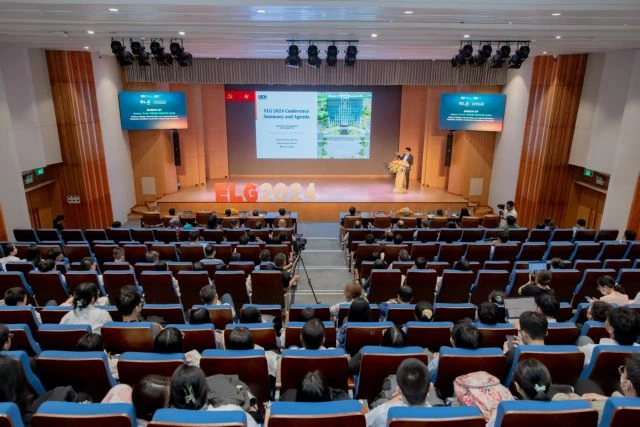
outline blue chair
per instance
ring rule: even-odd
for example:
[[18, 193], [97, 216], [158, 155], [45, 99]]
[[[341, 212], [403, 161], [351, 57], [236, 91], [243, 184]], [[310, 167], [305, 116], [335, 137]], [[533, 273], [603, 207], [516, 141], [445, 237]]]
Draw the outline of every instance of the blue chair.
[[403, 325], [410, 321], [415, 320], [415, 304], [389, 304], [384, 303], [380, 304], [381, 310], [381, 315], [386, 319], [384, 320], [390, 321], [397, 325]]
[[20, 271], [0, 271], [0, 292], [2, 296], [9, 289], [15, 287], [20, 287], [24, 288], [29, 296], [31, 297], [33, 293], [31, 287], [26, 281], [24, 273]]
[[266, 355], [264, 350], [205, 350], [202, 354], [200, 366], [207, 376], [219, 374], [230, 375], [238, 375], [239, 379], [245, 383], [256, 397], [260, 404], [271, 399], [269, 385], [269, 373]]
[[568, 260], [573, 252], [574, 250], [574, 244], [570, 242], [564, 241], [557, 241], [555, 242], [549, 242], [546, 250], [543, 256], [543, 260], [548, 261], [554, 258], [559, 258], [563, 260]]
[[476, 279], [471, 289], [471, 302], [478, 305], [483, 302], [488, 301], [489, 296], [493, 290], [505, 290], [509, 282], [509, 272], [506, 270], [480, 270], [477, 275]]
[[415, 358], [422, 361], [426, 365], [428, 363], [426, 355], [421, 347], [413, 347], [393, 348], [378, 346], [365, 346], [360, 351], [362, 355], [359, 374], [354, 395], [356, 399], [366, 399], [372, 403], [381, 390], [383, 382], [388, 375], [395, 374], [399, 365], [405, 360], [409, 358]]
[[235, 411], [200, 411], [176, 409], [160, 409], [155, 412], [153, 419], [148, 425], [148, 427], [171, 427], [194, 426], [198, 425], [228, 427], [243, 427], [247, 426], [247, 419], [248, 415], [243, 411], [239, 410]]
[[154, 374], [167, 377], [171, 377], [176, 368], [184, 364], [185, 360], [183, 353], [169, 354], [146, 353], [138, 352], [126, 352], [121, 355], [117, 363], [119, 382], [131, 385], [137, 384], [147, 375]]
[[468, 303], [454, 304], [436, 303], [434, 306], [435, 311], [433, 320], [439, 322], [456, 322], [464, 318], [475, 318], [477, 308], [474, 304]]
[[315, 315], [319, 320], [324, 321], [330, 321], [330, 314], [329, 310], [330, 308], [328, 304], [292, 304], [289, 310], [289, 320], [295, 321], [299, 318], [301, 311], [307, 308], [313, 308]]
[[183, 333], [183, 350], [186, 352], [193, 350], [195, 350], [201, 353], [207, 349], [215, 349], [216, 347], [215, 326], [211, 323], [206, 324], [193, 325], [187, 324], [170, 324], [166, 325], [166, 328], [175, 328], [179, 330]]
[[143, 318], [156, 317], [163, 319], [163, 324], [169, 323], [178, 324], [185, 322], [184, 311], [181, 304], [175, 304], [145, 304], [142, 308], [142, 314]]
[[584, 323], [580, 332], [580, 336], [587, 336], [592, 339], [594, 343], [598, 344], [601, 338], [609, 338], [609, 334], [606, 330], [605, 326], [605, 322], [602, 322], [590, 320]]
[[441, 347], [450, 345], [451, 331], [453, 327], [453, 322], [425, 322], [413, 321], [406, 323], [407, 345], [412, 346], [419, 346], [423, 348], [426, 348], [433, 352], [439, 352]]
[[515, 371], [515, 367], [519, 361], [530, 359], [536, 359], [544, 364], [549, 370], [555, 384], [559, 384], [574, 385], [580, 376], [583, 369], [584, 361], [584, 355], [577, 346], [567, 345], [523, 345], [515, 347], [513, 363], [505, 380], [504, 384], [508, 386], [512, 385], [513, 377]]
[[624, 268], [619, 270], [616, 282], [624, 287], [630, 297], [634, 297], [640, 290], [640, 266], [637, 265], [640, 263], [640, 257], [635, 261], [636, 267], [634, 268]]
[[145, 352], [153, 352], [154, 328], [154, 322], [108, 322], [101, 328], [101, 333], [104, 342], [105, 350], [112, 354], [121, 354], [128, 351]]
[[145, 293], [145, 300], [153, 304], [179, 304], [180, 302], [179, 296], [177, 295], [173, 285], [173, 274], [169, 271], [143, 271], [140, 276], [140, 284], [143, 288]]
[[4, 402], [0, 404], [0, 427], [24, 427], [20, 411], [16, 404], [11, 402]]
[[573, 294], [572, 305], [575, 306], [579, 303], [585, 302], [585, 297], [597, 297], [601, 295], [597, 288], [597, 282], [598, 278], [604, 275], [608, 275], [614, 278], [616, 277], [616, 271], [612, 269], [594, 269], [588, 268], [582, 273], [582, 278], [576, 287]]
[[280, 367], [280, 383], [277, 387], [282, 391], [298, 387], [301, 381], [307, 373], [317, 370], [323, 373], [329, 385], [333, 388], [340, 389], [348, 391], [348, 379], [349, 375], [348, 366], [348, 356], [342, 349], [310, 350], [300, 349], [283, 349]]
[[473, 350], [448, 347], [442, 347], [439, 356], [438, 367], [434, 381], [434, 385], [443, 399], [453, 395], [453, 381], [459, 376], [478, 371], [485, 371], [493, 375], [502, 381], [506, 375], [506, 359], [501, 348], [484, 348]]
[[512, 323], [499, 323], [495, 325], [488, 325], [480, 323], [475, 323], [482, 337], [482, 343], [481, 347], [496, 347], [501, 348], [506, 341], [506, 337], [509, 336], [517, 335], [518, 331]]
[[545, 339], [545, 344], [550, 345], [573, 345], [578, 338], [580, 332], [574, 322], [557, 322], [557, 323], [548, 323], [547, 337]]
[[56, 301], [57, 304], [60, 304], [67, 300], [69, 295], [68, 290], [64, 281], [64, 277], [60, 271], [52, 271], [48, 272], [32, 271], [27, 276], [27, 280], [33, 291], [33, 295], [37, 305], [42, 306], [46, 305], [46, 303], [52, 300]]
[[372, 345], [376, 346], [381, 345], [384, 332], [389, 328], [393, 326], [393, 322], [347, 322], [344, 335], [344, 347], [348, 354], [354, 356], [363, 346]]
[[38, 331], [38, 342], [43, 350], [60, 350], [73, 351], [79, 339], [86, 334], [92, 332], [91, 325], [61, 324], [43, 324]]
[[45, 387], [49, 389], [59, 386], [71, 385], [78, 392], [84, 392], [90, 394], [94, 401], [101, 401], [107, 393], [116, 383], [110, 372], [107, 355], [104, 351], [86, 352], [60, 351], [43, 351], [36, 360], [36, 368]]
[[118, 403], [100, 404], [102, 403], [80, 403], [48, 401], [41, 404], [33, 416], [32, 423], [32, 427], [83, 427], [89, 425], [98, 425], [102, 427], [131, 427], [137, 425], [136, 417], [134, 408], [132, 404]]
[[39, 378], [33, 371], [31, 364], [30, 359], [27, 354], [23, 351], [1, 351], [0, 355], [11, 357], [18, 360], [22, 365], [27, 381], [31, 389], [34, 393], [38, 397], [45, 393], [45, 390]]
[[640, 352], [640, 346], [601, 345], [596, 345], [593, 351], [590, 362], [584, 369], [580, 376], [579, 380], [584, 380], [588, 379], [596, 382], [603, 390], [605, 395], [610, 396], [617, 388], [620, 376], [618, 370], [619, 367], [625, 363], [626, 358], [635, 352]]
[[436, 301], [439, 303], [465, 303], [469, 302], [471, 289], [475, 279], [475, 274], [470, 271], [461, 271], [445, 269], [442, 275], [442, 279], [440, 287], [436, 295]]
[[260, 346], [267, 350], [274, 350], [278, 348], [275, 330], [273, 324], [265, 323], [253, 323], [249, 324], [227, 324], [224, 331], [224, 336], [225, 348], [231, 331], [237, 327], [245, 327], [251, 331], [255, 344]]
[[194, 305], [189, 311], [189, 317], [196, 310], [200, 308], [204, 308], [208, 311], [211, 318], [211, 322], [221, 328], [225, 325], [233, 323], [234, 319], [234, 314], [233, 307], [226, 305]]
[[13, 335], [11, 347], [14, 350], [20, 350], [24, 351], [31, 356], [35, 356], [41, 353], [41, 349], [39, 345], [35, 340], [28, 325], [24, 324], [8, 324], [7, 326]]
[[461, 406], [459, 407], [393, 407], [388, 410], [387, 421], [387, 427], [420, 427], [426, 425], [430, 427], [445, 427], [449, 426], [464, 427], [485, 427], [486, 421], [478, 408], [474, 406]]
[[599, 426], [602, 427], [623, 427], [635, 424], [640, 420], [640, 401], [636, 398], [611, 397], [606, 401]]
[[624, 242], [616, 241], [603, 241], [602, 244], [602, 248], [600, 252], [597, 257], [598, 260], [604, 261], [608, 259], [620, 259], [624, 257], [628, 251], [629, 243], [625, 241]]
[[[289, 322], [286, 329], [284, 331], [284, 340], [282, 344], [282, 347], [301, 346], [301, 333], [305, 323], [303, 322]], [[334, 322], [329, 321], [322, 321], [325, 331], [325, 341], [324, 346], [328, 348], [336, 347], [336, 337], [337, 333]]]
[[324, 402], [321, 404], [314, 403], [288, 402], [273, 402], [267, 422], [270, 427], [324, 427], [329, 426], [344, 427], [348, 426], [359, 427], [365, 427], [365, 420], [362, 410], [362, 405], [359, 401], [353, 400], [347, 400], [343, 401], [338, 401]]
[[552, 426], [575, 427], [596, 427], [598, 420], [598, 414], [596, 410], [590, 406], [588, 402], [579, 400], [559, 401], [542, 402], [538, 401], [522, 400], [524, 401], [503, 401], [499, 403], [497, 410], [495, 425], [503, 427], [531, 427], [545, 425]]
[[583, 260], [597, 260], [599, 254], [601, 250], [601, 244], [598, 242], [586, 242], [575, 242], [575, 246], [574, 250], [570, 256], [568, 261]]

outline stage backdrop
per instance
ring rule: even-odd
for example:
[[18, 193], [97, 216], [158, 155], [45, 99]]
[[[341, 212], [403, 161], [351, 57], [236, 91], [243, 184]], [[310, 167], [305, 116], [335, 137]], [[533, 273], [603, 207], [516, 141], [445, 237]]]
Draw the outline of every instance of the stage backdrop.
[[372, 92], [370, 158], [366, 159], [287, 159], [257, 159], [256, 147], [255, 102], [226, 102], [226, 112], [229, 165], [229, 174], [233, 176], [244, 175], [386, 175], [386, 163], [391, 159], [398, 148], [402, 91], [402, 86], [302, 86], [266, 85], [228, 85], [224, 87], [228, 91], [275, 91], [336, 92]]

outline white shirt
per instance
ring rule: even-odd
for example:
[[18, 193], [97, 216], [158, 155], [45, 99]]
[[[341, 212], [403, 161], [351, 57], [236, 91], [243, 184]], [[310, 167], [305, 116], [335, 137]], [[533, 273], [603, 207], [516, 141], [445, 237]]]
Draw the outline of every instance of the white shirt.
[[[244, 412], [240, 406], [232, 404], [227, 404], [216, 407], [211, 406], [213, 405], [208, 405], [206, 409], [208, 411], [239, 411]], [[258, 425], [251, 415], [250, 415], [245, 412], [246, 419], [246, 423], [247, 427], [258, 427]]]
[[[367, 427], [387, 427], [387, 422], [388, 412], [390, 408], [395, 407], [404, 407], [408, 406], [404, 400], [400, 400], [398, 401], [389, 401], [382, 404], [376, 407], [369, 412], [365, 415]], [[427, 402], [422, 406], [431, 407]]]
[[518, 215], [516, 209], [514, 208], [510, 211], [509, 211], [505, 208], [503, 212], [501, 217], [499, 226], [502, 227], [507, 225], [506, 220], [507, 216], [512, 216], [517, 219]]
[[10, 255], [2, 258], [0, 258], [0, 265], [1, 263], [4, 268], [8, 262], [19, 262], [22, 260], [16, 256]]
[[[614, 340], [610, 338], [602, 338], [598, 344], [589, 344], [579, 347], [580, 351], [582, 351], [585, 355], [584, 366], [586, 366], [590, 363], [593, 352], [595, 348], [599, 345], [620, 345]], [[632, 345], [635, 346], [640, 346], [637, 342]]]
[[97, 308], [92, 304], [82, 309], [75, 309], [64, 315], [59, 324], [87, 324], [91, 326], [93, 332], [99, 334], [103, 325], [108, 322], [113, 321], [108, 311]]

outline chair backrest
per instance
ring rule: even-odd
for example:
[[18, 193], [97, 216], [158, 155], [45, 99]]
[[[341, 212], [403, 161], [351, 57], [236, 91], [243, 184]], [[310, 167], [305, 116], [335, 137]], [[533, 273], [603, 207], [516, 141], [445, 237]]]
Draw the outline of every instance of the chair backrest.
[[583, 272], [587, 269], [598, 269], [603, 267], [603, 265], [602, 261], [596, 260], [587, 260], [577, 259], [573, 261], [573, 268], [581, 272]]
[[[424, 257], [428, 262], [434, 260], [437, 255], [439, 247], [439, 244], [430, 242], [428, 243], [417, 243], [412, 245], [411, 252], [411, 259], [415, 261], [418, 257]], [[418, 232], [423, 231], [419, 230]]]
[[606, 402], [602, 414], [602, 418], [600, 424], [603, 427], [623, 427], [632, 425], [640, 419], [640, 403], [637, 398], [610, 397]]
[[121, 354], [128, 351], [143, 352], [149, 352], [153, 351], [153, 322], [136, 322], [132, 323], [126, 322], [108, 322], [102, 327], [101, 331], [106, 351], [112, 354]]
[[499, 290], [504, 291], [508, 285], [509, 279], [509, 272], [505, 270], [480, 270], [477, 275], [471, 291], [471, 302], [476, 305], [478, 305], [488, 300], [489, 296], [493, 290]]
[[529, 242], [542, 242], [547, 243], [549, 240], [551, 236], [551, 230], [543, 229], [533, 229], [531, 230], [530, 231], [529, 236], [527, 240]]
[[194, 305], [190, 310], [189, 316], [191, 316], [195, 310], [202, 308], [206, 309], [210, 315], [211, 321], [217, 328], [221, 329], [228, 324], [233, 323], [233, 313], [231, 307], [226, 305]]
[[190, 307], [201, 303], [201, 301], [199, 293], [201, 288], [209, 285], [209, 274], [205, 271], [195, 271], [181, 270], [176, 276], [179, 285], [181, 296], [180, 294], [180, 299], [184, 307]]
[[107, 228], [106, 231], [108, 238], [117, 242], [126, 241], [131, 241], [132, 239], [131, 233], [130, 229], [126, 228]]
[[14, 229], [13, 232], [16, 242], [34, 242], [38, 244], [39, 240], [34, 229], [29, 228], [27, 229]]
[[348, 392], [348, 380], [349, 376], [348, 367], [348, 357], [343, 349], [309, 350], [300, 349], [283, 349], [280, 367], [280, 387], [281, 393], [292, 388], [298, 388], [302, 380], [307, 373], [319, 370], [325, 377], [330, 387], [343, 390]]
[[596, 427], [598, 420], [598, 413], [587, 401], [581, 400], [555, 401], [548, 402], [525, 400], [519, 401], [513, 400], [500, 402], [497, 409], [495, 425], [503, 427], [530, 427], [542, 425], [550, 425], [568, 427]]
[[444, 270], [441, 283], [440, 288], [436, 296], [436, 301], [440, 303], [468, 303], [470, 296], [470, 290], [475, 278], [474, 273], [470, 271]]
[[84, 392], [92, 396], [95, 401], [101, 401], [106, 394], [116, 383], [111, 375], [108, 364], [107, 354], [103, 351], [89, 352], [57, 351], [50, 350], [42, 352], [36, 360], [36, 367], [45, 388], [49, 390], [54, 387], [71, 385], [76, 392]]
[[120, 290], [125, 286], [136, 285], [136, 279], [135, 274], [132, 270], [123, 271], [105, 271], [103, 274], [103, 281], [104, 287], [109, 297], [110, 303], [115, 304], [117, 296], [120, 294]]
[[39, 320], [37, 319], [34, 307], [30, 306], [12, 306], [0, 305], [0, 323], [9, 324], [24, 324], [28, 326], [32, 335], [35, 335], [41, 324]]
[[90, 247], [88, 243], [83, 244], [66, 244], [64, 250], [65, 250], [65, 254], [69, 260], [69, 262], [80, 262], [83, 258], [92, 256], [92, 252]]
[[362, 355], [358, 380], [357, 389], [354, 393], [355, 399], [365, 399], [372, 403], [382, 388], [382, 385], [386, 377], [396, 373], [398, 366], [405, 360], [409, 358], [415, 358], [427, 364], [427, 359], [426, 355], [421, 347], [415, 347], [393, 348], [378, 346], [366, 346], [361, 349]]
[[481, 347], [487, 348], [488, 347], [501, 347], [507, 341], [506, 337], [517, 335], [518, 331], [512, 323], [499, 323], [495, 325], [486, 325], [479, 323], [476, 324], [482, 338], [482, 343]]
[[203, 245], [182, 245], [180, 248], [180, 257], [181, 261], [187, 261], [193, 263], [201, 260], [205, 257]]
[[85, 283], [94, 283], [100, 290], [100, 284], [98, 274], [96, 271], [70, 271], [65, 274], [65, 279], [69, 293], [72, 296], [75, 290], [80, 284]]
[[588, 379], [596, 382], [602, 389], [605, 395], [609, 396], [617, 389], [620, 377], [618, 370], [619, 366], [624, 365], [626, 358], [630, 356], [633, 352], [640, 352], [640, 346], [600, 345], [596, 345], [593, 351], [590, 362], [583, 371], [580, 377], [581, 380]]
[[455, 304], [441, 303], [436, 303], [434, 306], [435, 311], [434, 316], [434, 321], [442, 322], [440, 321], [456, 322], [465, 318], [475, 318], [476, 306], [470, 303]]
[[151, 422], [146, 425], [149, 427], [188, 427], [192, 426], [223, 427], [247, 427], [247, 417], [251, 416], [241, 410], [221, 411], [200, 411], [177, 409], [172, 408], [170, 409], [160, 409], [156, 411]]
[[[339, 305], [339, 309], [337, 323], [338, 326], [342, 325], [346, 321], [350, 307], [350, 303], [343, 303]], [[371, 320], [377, 322], [380, 317], [380, 307], [376, 304], [369, 304], [371, 312]]]
[[[461, 242], [469, 242], [469, 243], [482, 241], [484, 238], [486, 230], [482, 228], [466, 228], [461, 224], [462, 235], [460, 239]], [[467, 217], [463, 218], [463, 222]]]
[[[159, 243], [154, 243], [150, 249], [159, 253], [159, 259], [166, 261], [179, 261], [177, 250], [175, 245], [167, 243], [163, 244]], [[168, 230], [174, 235], [175, 235], [175, 230]], [[161, 231], [156, 231], [156, 237], [158, 235]]]
[[140, 283], [144, 290], [145, 294], [145, 301], [152, 304], [171, 304], [180, 303], [180, 299], [176, 293], [173, 286], [173, 277], [170, 271], [143, 271], [140, 276]]
[[407, 345], [412, 346], [418, 346], [429, 349], [432, 352], [439, 352], [441, 347], [450, 345], [451, 331], [453, 327], [453, 322], [425, 322], [413, 321], [406, 323]]
[[548, 368], [554, 383], [559, 384], [575, 384], [583, 369], [584, 355], [577, 346], [571, 345], [519, 345], [515, 349], [512, 366], [508, 367], [509, 371], [504, 383], [507, 387], [512, 386], [512, 390], [514, 391], [512, 383], [516, 365], [520, 361], [528, 359], [535, 359], [541, 362]]
[[617, 274], [621, 269], [626, 268], [631, 268], [633, 264], [631, 260], [624, 258], [620, 259], [608, 259], [604, 261], [603, 268], [608, 269], [612, 269], [616, 271]]
[[509, 243], [502, 244], [496, 244], [494, 247], [494, 252], [491, 260], [498, 261], [508, 261], [513, 263], [519, 251], [519, 245], [515, 243]]
[[436, 283], [437, 285], [437, 272], [432, 269], [410, 269], [407, 271], [405, 284], [411, 288], [413, 292], [413, 300], [417, 302], [423, 300], [432, 303], [434, 302]]
[[543, 260], [548, 261], [554, 258], [559, 258], [563, 260], [568, 260], [573, 252], [574, 250], [574, 246], [571, 242], [563, 241], [556, 242], [550, 242], [547, 244], [547, 248], [543, 256]]
[[132, 265], [139, 262], [145, 262], [148, 250], [148, 247], [144, 244], [124, 244], [123, 247], [125, 251], [125, 258], [128, 263]]
[[436, 242], [439, 236], [439, 229], [423, 228], [417, 230], [416, 236], [416, 240], [424, 243], [427, 242]]
[[470, 262], [475, 261], [482, 263], [490, 259], [490, 254], [492, 245], [488, 243], [468, 243], [465, 255], [465, 259]]
[[130, 263], [125, 261], [123, 262], [108, 261], [103, 263], [102, 262], [101, 269], [103, 272], [112, 271], [130, 271], [131, 269], [131, 265]]
[[145, 227], [157, 227], [162, 226], [162, 221], [161, 217], [160, 212], [144, 212], [142, 215], [142, 226]]
[[640, 241], [636, 240], [629, 243], [629, 247], [627, 253], [625, 254], [625, 258], [629, 259], [635, 262], [634, 263], [634, 264], [638, 264], [638, 259], [640, 259]]
[[344, 346], [346, 351], [353, 356], [363, 347], [369, 345], [377, 346], [381, 345], [384, 332], [390, 327], [393, 326], [393, 322], [346, 322], [345, 342]]
[[561, 302], [570, 302], [574, 292], [579, 283], [580, 279], [582, 275], [579, 270], [573, 269], [551, 269], [552, 281], [551, 286], [554, 290], [556, 299]]
[[494, 228], [498, 227], [500, 221], [500, 217], [497, 215], [484, 215], [483, 218], [482, 223], [482, 227], [487, 228]]
[[10, 357], [19, 361], [23, 368], [28, 385], [30, 389], [36, 397], [39, 397], [45, 393], [45, 389], [37, 375], [34, 373], [33, 368], [32, 359], [28, 356], [26, 352], [19, 350], [12, 350], [10, 351], [0, 351], [0, 355]]
[[22, 417], [20, 411], [18, 407], [15, 403], [11, 402], [4, 402], [0, 404], [0, 427], [23, 427]]
[[73, 306], [44, 306], [40, 312], [41, 320], [43, 324], [59, 324], [62, 319], [69, 311], [73, 310]]
[[610, 241], [603, 241], [602, 244], [602, 248], [600, 253], [598, 254], [597, 259], [604, 261], [608, 259], [619, 259], [624, 257], [627, 252], [628, 248], [628, 242]]
[[31, 262], [25, 261], [20, 261], [16, 262], [9, 262], [4, 265], [6, 272], [19, 272], [26, 276], [30, 272], [34, 270], [34, 266]]
[[371, 286], [367, 297], [370, 302], [375, 303], [380, 303], [396, 297], [401, 284], [402, 272], [397, 269], [386, 269], [382, 270], [371, 270], [370, 282]]
[[404, 325], [408, 322], [415, 320], [415, 304], [397, 304], [389, 304], [387, 313], [386, 320], [392, 322], [396, 325]]
[[60, 304], [68, 298], [68, 293], [64, 284], [62, 274], [58, 271], [43, 272], [35, 271], [31, 271], [27, 276], [27, 280], [33, 292], [35, 301], [38, 305], [43, 306], [49, 301], [54, 300], [58, 304]]
[[437, 241], [450, 243], [459, 241], [461, 238], [463, 233], [461, 229], [453, 228], [441, 228]]
[[228, 271], [243, 271], [246, 278], [253, 272], [257, 265], [252, 261], [232, 261], [228, 263], [227, 268]]
[[575, 231], [575, 232], [573, 240], [576, 241], [594, 241], [596, 236], [596, 230], [590, 229], [579, 229]]
[[158, 322], [164, 324], [169, 323], [178, 324], [185, 323], [185, 320], [183, 306], [179, 303], [175, 303], [171, 304], [145, 304], [142, 309], [142, 318], [158, 318], [162, 320]]
[[459, 376], [473, 372], [482, 371], [488, 372], [502, 381], [506, 375], [506, 360], [501, 348], [484, 348], [473, 350], [446, 347], [442, 347], [440, 351], [438, 368], [434, 384], [442, 398], [453, 396], [453, 381]]
[[542, 242], [526, 242], [521, 245], [520, 250], [516, 258], [519, 261], [539, 261], [543, 259], [544, 255], [547, 248], [546, 243]]
[[154, 374], [166, 377], [170, 377], [177, 368], [185, 363], [184, 354], [180, 353], [172, 354], [164, 354], [137, 352], [126, 352], [120, 355], [117, 365], [119, 380], [122, 383], [132, 385], [138, 384], [146, 375]]
[[[249, 298], [246, 287], [246, 278], [244, 272], [240, 271], [216, 271], [214, 275], [214, 281], [217, 294], [221, 296], [227, 293], [231, 294], [236, 310], [239, 310], [243, 304], [249, 303]], [[282, 294], [282, 285], [280, 280], [280, 291]]]
[[86, 240], [85, 239], [84, 234], [82, 230], [80, 229], [63, 229], [61, 233], [61, 237], [64, 242], [66, 243], [74, 241], [78, 242]]
[[624, 287], [628, 294], [628, 295], [632, 296], [637, 295], [640, 290], [640, 268], [624, 268], [619, 271], [616, 282]]
[[[285, 332], [283, 346], [286, 345], [286, 347], [297, 346], [301, 346], [301, 333], [305, 322], [297, 322], [299, 321], [292, 322], [290, 321], [287, 325]], [[323, 324], [325, 328], [325, 342], [324, 346], [329, 348], [336, 347], [336, 343], [337, 331], [334, 323], [330, 321], [324, 321]]]
[[594, 321], [592, 320], [587, 320], [583, 325], [580, 334], [582, 336], [586, 336], [592, 339], [594, 343], [598, 343], [602, 338], [608, 338], [609, 334], [605, 327], [605, 322]]
[[452, 264], [462, 258], [464, 254], [466, 249], [466, 245], [458, 243], [443, 243], [440, 244], [438, 254], [436, 259], [440, 262], [447, 262]]
[[6, 325], [13, 336], [11, 343], [11, 348], [15, 350], [21, 350], [26, 352], [30, 356], [37, 356], [42, 351], [39, 345], [35, 340], [28, 325], [16, 323], [11, 323]]
[[20, 271], [0, 271], [0, 293], [3, 297], [6, 291], [11, 288], [15, 287], [19, 287], [24, 288], [28, 295], [32, 295], [32, 290], [31, 288], [25, 279], [25, 274]]
[[237, 375], [241, 381], [245, 382], [261, 404], [269, 400], [270, 393], [269, 388], [269, 375], [267, 361], [264, 350], [218, 350], [211, 349], [203, 351], [200, 366], [207, 376], [219, 374], [230, 375]]
[[65, 324], [61, 325], [57, 324], [42, 324], [38, 332], [38, 342], [43, 350], [54, 350], [73, 351], [79, 339], [86, 334], [92, 331], [90, 325], [79, 325]]
[[572, 241], [573, 239], [573, 229], [563, 229], [557, 228], [552, 231], [550, 240], [553, 241]]
[[545, 344], [550, 345], [569, 345], [575, 343], [579, 336], [580, 332], [574, 322], [558, 322], [556, 323], [549, 323], [548, 328], [548, 333], [545, 339]]
[[215, 326], [211, 323], [192, 325], [188, 324], [170, 324], [166, 325], [166, 328], [172, 327], [180, 330], [183, 334], [183, 348], [185, 352], [195, 350], [201, 353], [205, 350], [216, 348]]
[[480, 225], [481, 218], [480, 217], [470, 216], [466, 216], [461, 219], [460, 226], [461, 229], [467, 228], [470, 229], [474, 228], [478, 228]]
[[304, 402], [275, 402], [271, 405], [269, 417], [267, 422], [270, 427], [324, 427], [328, 426], [337, 427], [366, 427], [365, 418], [362, 412], [362, 404], [355, 400], [346, 400], [344, 401], [338, 401], [324, 402], [320, 405], [316, 403]]
[[284, 291], [281, 272], [279, 271], [257, 270], [252, 275], [252, 295], [251, 299], [254, 304], [275, 304], [285, 307]]
[[313, 308], [315, 317], [322, 321], [330, 321], [330, 308], [328, 304], [292, 304], [289, 310], [288, 316], [290, 321], [298, 321], [302, 311], [307, 308]]
[[388, 422], [388, 427], [417, 427], [427, 425], [431, 427], [485, 427], [486, 421], [479, 409], [473, 406], [461, 406], [459, 407], [394, 407], [390, 408], [387, 416]]
[[95, 424], [103, 427], [128, 427], [135, 426], [137, 422], [134, 408], [132, 404], [124, 403], [111, 403], [107, 404], [95, 403], [83, 403], [67, 402], [47, 401], [41, 404], [37, 411], [33, 416], [32, 423], [33, 427], [82, 427], [88, 425]]
[[598, 242], [575, 242], [575, 247], [573, 252], [569, 258], [570, 262], [578, 259], [593, 260], [597, 259], [598, 255], [601, 250], [601, 244]]
[[[601, 295], [597, 288], [597, 282], [598, 278], [604, 275], [608, 275], [614, 278], [616, 277], [616, 271], [612, 269], [586, 269], [583, 274], [582, 278], [575, 288], [572, 305], [577, 308], [577, 304], [585, 301], [585, 297], [592, 297], [596, 298]], [[552, 274], [553, 279], [555, 282], [555, 275]]]
[[145, 228], [131, 228], [131, 234], [132, 240], [140, 243], [151, 242], [155, 241], [155, 237], [153, 229]]

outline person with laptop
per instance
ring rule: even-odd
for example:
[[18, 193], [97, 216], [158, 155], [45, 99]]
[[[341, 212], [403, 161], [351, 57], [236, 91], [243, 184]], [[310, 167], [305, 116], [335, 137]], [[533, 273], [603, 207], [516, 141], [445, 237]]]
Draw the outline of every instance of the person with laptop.
[[507, 367], [512, 365], [515, 353], [515, 348], [519, 345], [545, 345], [544, 341], [548, 332], [548, 322], [546, 317], [541, 313], [533, 311], [524, 311], [519, 318], [519, 333], [511, 340], [506, 341], [503, 346], [503, 350], [507, 361]]
[[[552, 279], [552, 273], [546, 270], [546, 262], [544, 270], [537, 270], [532, 273], [531, 281], [522, 286], [518, 290], [518, 296], [535, 297], [544, 294], [552, 294], [554, 291], [550, 286]], [[530, 271], [532, 267], [530, 262]]]

